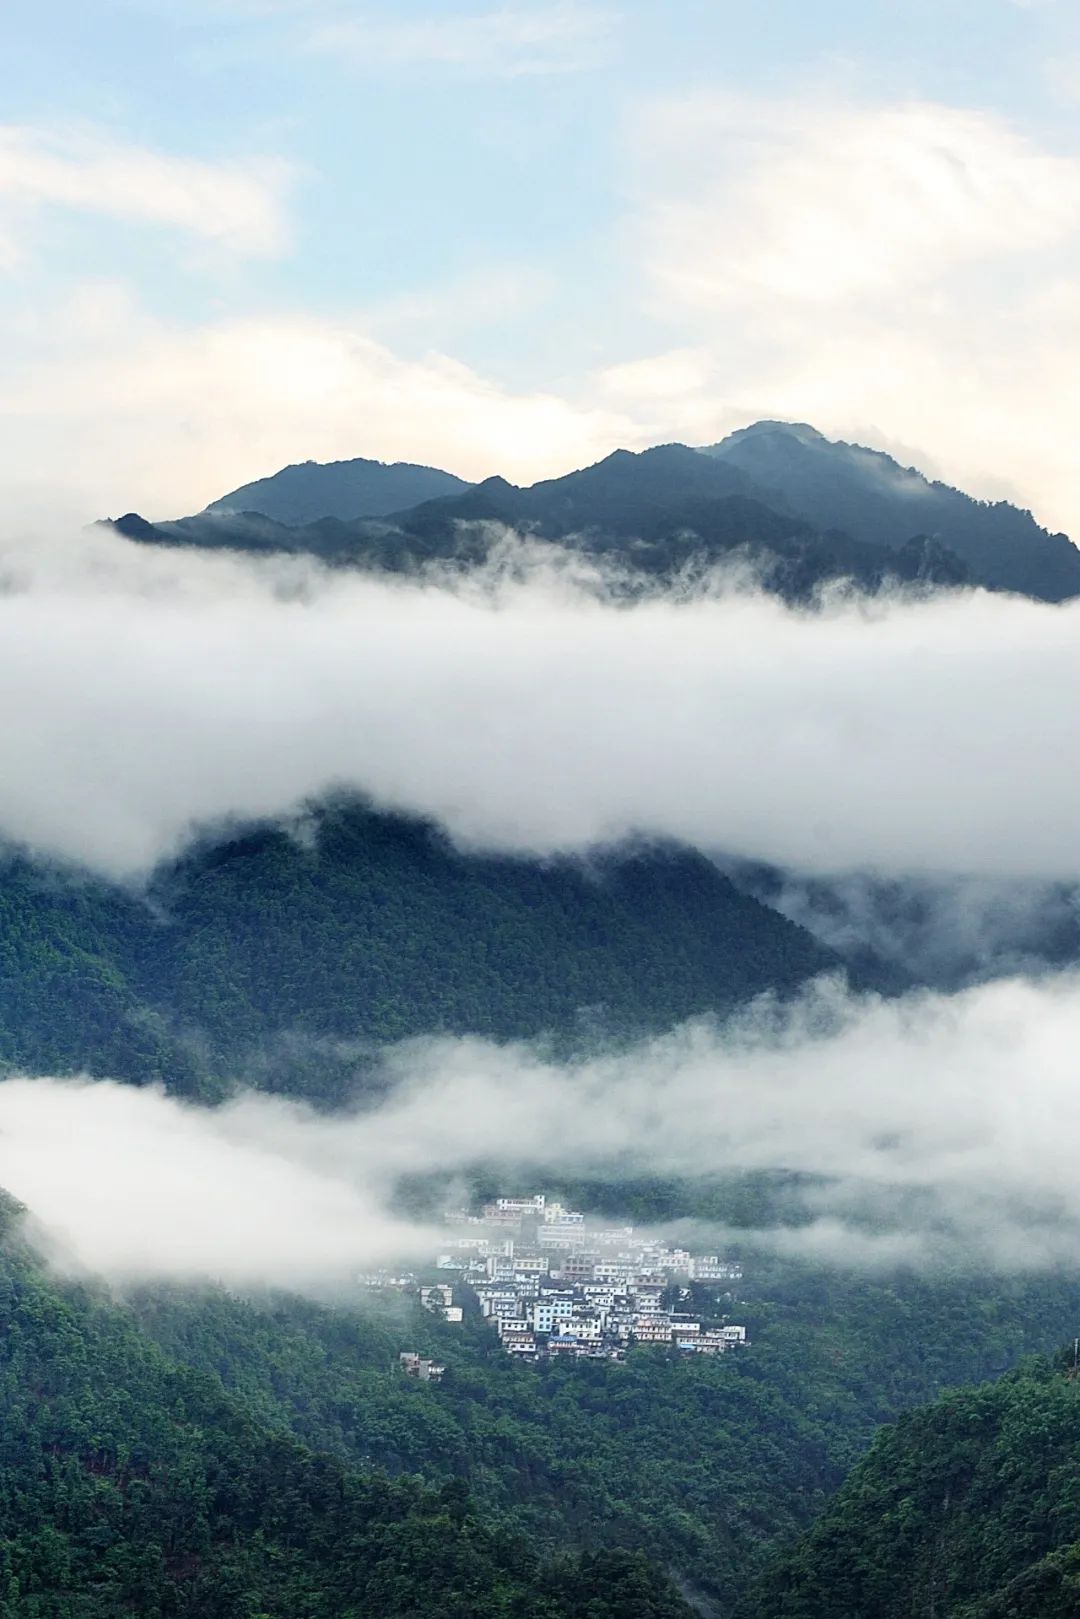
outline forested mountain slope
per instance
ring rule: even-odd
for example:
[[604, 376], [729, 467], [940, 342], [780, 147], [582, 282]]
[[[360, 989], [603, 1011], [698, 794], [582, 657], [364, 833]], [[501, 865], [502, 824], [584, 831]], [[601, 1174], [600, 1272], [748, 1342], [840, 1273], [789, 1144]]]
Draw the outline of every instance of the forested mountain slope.
[[678, 1619], [688, 1611], [661, 1575], [638, 1556], [598, 1554], [578, 1563], [542, 1564], [523, 1540], [485, 1527], [460, 1484], [433, 1493], [413, 1480], [364, 1475], [265, 1424], [212, 1375], [171, 1362], [146, 1336], [130, 1312], [85, 1288], [61, 1288], [7, 1240], [0, 1248], [0, 1611], [8, 1619], [336, 1619], [377, 1613], [381, 1619], [505, 1619]]
[[892, 548], [901, 547], [914, 533], [930, 534], [961, 559], [976, 580], [993, 588], [1013, 590], [1054, 602], [1080, 593], [1080, 552], [1065, 536], [1044, 530], [1028, 512], [1003, 501], [981, 502], [943, 483], [930, 480], [883, 453], [852, 444], [831, 441], [806, 424], [760, 422], [734, 433], [706, 453], [752, 480], [762, 492], [762, 498], [814, 524], [840, 528], [857, 541]]
[[230, 1075], [330, 1098], [351, 1068], [319, 1041], [382, 1042], [439, 1031], [519, 1038], [551, 1034], [570, 1040], [657, 1030], [698, 1013], [725, 1010], [764, 990], [790, 991], [837, 960], [805, 932], [739, 891], [704, 858], [677, 847], [630, 849], [585, 863], [464, 855], [428, 825], [346, 804], [322, 810], [303, 841], [272, 825], [196, 849], [155, 876], [147, 895], [10, 857], [0, 868], [0, 1058], [38, 1072], [88, 1071], [213, 1096]]
[[[150, 1290], [135, 1301], [138, 1319], [171, 1358], [216, 1374], [261, 1417], [352, 1463], [420, 1474], [432, 1487], [464, 1480], [488, 1520], [525, 1534], [539, 1551], [644, 1548], [724, 1614], [761, 1568], [772, 1545], [808, 1527], [869, 1443], [876, 1426], [958, 1382], [997, 1375], [1026, 1353], [1051, 1347], [1080, 1318], [1080, 1285], [1054, 1277], [961, 1279], [900, 1273], [874, 1278], [753, 1256], [736, 1304], [721, 1305], [749, 1328], [751, 1348], [719, 1358], [680, 1358], [660, 1349], [638, 1348], [624, 1365], [596, 1361], [523, 1366], [504, 1354], [491, 1328], [474, 1319], [449, 1327], [414, 1305], [381, 1316], [280, 1297], [259, 1305], [218, 1294]], [[422, 1386], [395, 1373], [396, 1351], [403, 1346], [431, 1354], [448, 1368], [440, 1386]], [[703, 1288], [694, 1309], [717, 1310]]]
[[1033, 1362], [995, 1384], [953, 1393], [884, 1430], [818, 1524], [774, 1569], [741, 1611], [751, 1619], [963, 1619], [1074, 1619], [1080, 1611], [1080, 1383], [1071, 1369], [1071, 1353], [1057, 1362]]

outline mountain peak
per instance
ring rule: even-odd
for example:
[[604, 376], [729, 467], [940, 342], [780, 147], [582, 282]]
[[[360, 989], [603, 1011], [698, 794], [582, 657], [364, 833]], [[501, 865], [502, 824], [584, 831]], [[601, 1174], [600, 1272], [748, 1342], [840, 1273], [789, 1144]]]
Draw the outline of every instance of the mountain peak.
[[254, 512], [292, 527], [332, 517], [348, 521], [362, 517], [381, 517], [444, 496], [462, 493], [471, 486], [465, 480], [438, 468], [404, 462], [386, 463], [361, 457], [326, 463], [310, 461], [288, 465], [273, 475], [236, 488], [206, 508], [208, 515]]
[[816, 443], [825, 444], [830, 443], [821, 432], [808, 423], [763, 419], [731, 433], [715, 448], [719, 450], [728, 445], [754, 438], [772, 435], [792, 438], [806, 444]]
[[1080, 594], [1080, 554], [1065, 536], [1048, 534], [1027, 512], [1003, 502], [990, 506], [898, 462], [889, 454], [852, 443], [830, 440], [808, 424], [762, 421], [740, 430], [701, 452], [744, 472], [760, 486], [768, 500], [824, 530], [837, 529], [866, 544], [897, 552], [916, 536], [932, 537], [958, 556], [978, 583], [1056, 601]]

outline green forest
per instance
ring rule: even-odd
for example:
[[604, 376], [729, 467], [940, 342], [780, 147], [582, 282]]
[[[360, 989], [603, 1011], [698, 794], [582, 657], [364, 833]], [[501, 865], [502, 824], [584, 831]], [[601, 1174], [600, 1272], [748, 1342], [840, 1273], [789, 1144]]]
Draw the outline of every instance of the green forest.
[[474, 1033], [500, 1038], [553, 1037], [568, 1046], [667, 1027], [690, 1016], [725, 1010], [762, 991], [788, 992], [838, 961], [810, 935], [737, 889], [711, 862], [685, 849], [653, 847], [582, 861], [465, 857], [430, 826], [346, 803], [313, 811], [301, 834], [270, 825], [197, 847], [156, 873], [148, 890], [134, 890], [11, 856], [0, 865], [0, 1061], [38, 1073], [91, 1072], [212, 1100], [240, 1081], [332, 1103], [371, 1080], [376, 1045], [421, 1033]]
[[[772, 1546], [809, 1526], [884, 1423], [953, 1385], [995, 1377], [1029, 1353], [1052, 1350], [1080, 1318], [1080, 1284], [1062, 1280], [858, 1279], [842, 1272], [762, 1260], [740, 1288], [737, 1316], [751, 1331], [752, 1349], [712, 1360], [641, 1347], [624, 1364], [586, 1361], [523, 1366], [504, 1355], [492, 1330], [477, 1319], [449, 1327], [416, 1307], [379, 1315], [292, 1299], [240, 1300], [221, 1293], [144, 1292], [132, 1304], [141, 1326], [171, 1357], [215, 1374], [262, 1418], [351, 1463], [419, 1474], [432, 1486], [462, 1480], [491, 1522], [528, 1538], [541, 1551], [647, 1548], [659, 1564], [722, 1613], [746, 1586]], [[429, 1387], [398, 1376], [395, 1358], [402, 1347], [430, 1353], [448, 1368], [442, 1384]]]
[[146, 1335], [132, 1311], [87, 1287], [60, 1287], [7, 1234], [0, 1255], [0, 1612], [12, 1619], [313, 1619], [412, 1619], [435, 1614], [451, 1619], [677, 1619], [689, 1613], [668, 1580], [636, 1550], [541, 1558], [521, 1535], [482, 1521], [466, 1487], [457, 1478], [431, 1489], [413, 1472], [395, 1478], [308, 1446], [227, 1389], [214, 1372], [170, 1358]]
[[[0, 1254], [0, 1596], [12, 1619], [195, 1615], [218, 1619], [527, 1615], [529, 1619], [672, 1619], [690, 1612], [809, 1615], [831, 1611], [790, 1593], [821, 1587], [824, 1547], [833, 1579], [837, 1543], [845, 1547], [844, 1593], [886, 1551], [869, 1546], [869, 1481], [915, 1478], [934, 1416], [906, 1417], [871, 1444], [876, 1429], [948, 1386], [994, 1377], [1026, 1355], [1062, 1341], [1080, 1315], [1080, 1285], [1060, 1280], [861, 1279], [811, 1266], [759, 1262], [742, 1288], [737, 1311], [752, 1331], [752, 1349], [711, 1360], [638, 1348], [625, 1363], [515, 1364], [477, 1317], [452, 1327], [408, 1300], [317, 1302], [279, 1294], [242, 1298], [215, 1288], [145, 1287], [123, 1297], [49, 1276], [25, 1245], [10, 1207]], [[1047, 1457], [1063, 1452], [1076, 1392], [1067, 1380], [1041, 1372], [1056, 1429], [1015, 1482], [1027, 1492]], [[999, 1412], [1003, 1390], [1026, 1390], [1030, 1373], [948, 1404], [951, 1437], [970, 1411]], [[404, 1347], [435, 1354], [447, 1370], [438, 1386], [405, 1377], [397, 1362]], [[937, 1510], [930, 1481], [912, 1516], [912, 1545]], [[1065, 1545], [1048, 1530], [1025, 1542], [1035, 1564]], [[1043, 1527], [1057, 1521], [1056, 1498], [1046, 1498]], [[864, 1619], [910, 1611], [863, 1607]], [[829, 1506], [852, 1464], [855, 1478]]]
[[905, 1619], [1073, 1619], [1080, 1610], [1080, 1385], [1071, 1348], [1057, 1358], [1032, 1361], [994, 1384], [955, 1392], [885, 1428], [826, 1513], [794, 1549], [781, 1556], [739, 1611], [749, 1619]]

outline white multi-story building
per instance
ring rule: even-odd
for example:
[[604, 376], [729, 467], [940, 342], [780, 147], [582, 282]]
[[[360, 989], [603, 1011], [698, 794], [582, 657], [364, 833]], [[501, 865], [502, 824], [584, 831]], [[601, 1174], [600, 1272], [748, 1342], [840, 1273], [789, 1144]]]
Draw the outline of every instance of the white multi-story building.
[[564, 1253], [558, 1260], [559, 1273], [564, 1279], [574, 1282], [586, 1282], [592, 1280], [598, 1255], [592, 1251], [580, 1250]]
[[537, 1346], [534, 1334], [528, 1330], [505, 1333], [502, 1338], [502, 1347], [508, 1354], [520, 1356], [527, 1358], [535, 1358], [537, 1351]]
[[573, 1315], [574, 1303], [572, 1297], [547, 1295], [528, 1306], [529, 1317], [535, 1331], [541, 1333], [549, 1333], [554, 1330], [557, 1323], [569, 1321]]
[[558, 1324], [558, 1331], [562, 1334], [572, 1335], [582, 1342], [599, 1342], [603, 1333], [603, 1321], [600, 1315], [575, 1311], [571, 1318]]
[[481, 1291], [477, 1290], [482, 1313], [487, 1318], [512, 1315], [519, 1310], [519, 1298], [513, 1289], [492, 1289]]
[[593, 1277], [593, 1283], [618, 1286], [624, 1284], [629, 1278], [630, 1267], [626, 1266], [621, 1262], [609, 1257], [602, 1257], [594, 1264]]
[[536, 1238], [538, 1246], [544, 1249], [570, 1251], [580, 1243], [580, 1235], [575, 1229], [552, 1225], [543, 1225], [537, 1231]]
[[440, 1382], [445, 1372], [445, 1367], [429, 1359], [421, 1357], [417, 1352], [407, 1351], [399, 1354], [399, 1363], [406, 1374], [417, 1378], [423, 1382]]
[[739, 1263], [723, 1260], [717, 1254], [691, 1257], [689, 1273], [692, 1280], [702, 1282], [734, 1282], [742, 1279], [742, 1267]]
[[494, 1280], [512, 1279], [515, 1271], [515, 1257], [511, 1254], [492, 1253], [488, 1255], [485, 1261], [485, 1270], [488, 1277]]
[[633, 1322], [633, 1336], [639, 1344], [653, 1343], [670, 1343], [672, 1339], [672, 1323], [667, 1315], [648, 1315], [636, 1317]]

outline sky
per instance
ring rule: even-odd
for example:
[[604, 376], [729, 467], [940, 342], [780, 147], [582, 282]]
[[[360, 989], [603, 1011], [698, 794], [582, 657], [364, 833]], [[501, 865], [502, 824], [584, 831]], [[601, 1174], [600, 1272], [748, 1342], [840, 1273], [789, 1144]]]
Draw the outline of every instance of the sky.
[[0, 470], [8, 514], [28, 523], [139, 511], [176, 516], [291, 461], [361, 455], [432, 462], [474, 479], [496, 472], [524, 482], [590, 462], [614, 448], [678, 439], [703, 444], [760, 415], [810, 420], [824, 431], [884, 447], [981, 495], [1018, 499], [1049, 525], [1080, 533], [1075, 437], [1080, 404], [1080, 10], [1068, 0], [648, 0], [365, 4], [344, 0], [4, 0], [5, 92], [0, 141]]

